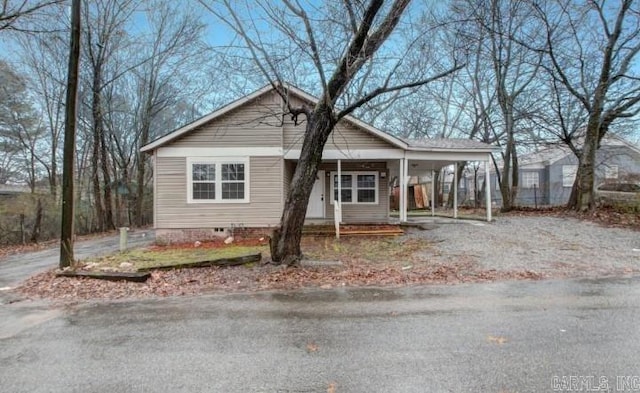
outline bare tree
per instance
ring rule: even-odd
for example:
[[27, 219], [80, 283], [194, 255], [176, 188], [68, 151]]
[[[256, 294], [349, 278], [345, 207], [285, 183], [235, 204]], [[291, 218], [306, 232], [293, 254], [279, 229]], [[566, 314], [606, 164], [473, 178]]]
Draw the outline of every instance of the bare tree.
[[119, 78], [123, 72], [117, 65], [116, 56], [119, 48], [127, 43], [125, 25], [135, 9], [135, 4], [133, 0], [120, 1], [116, 0], [99, 0], [84, 8], [83, 17], [85, 22], [84, 35], [86, 57], [89, 65], [90, 78], [92, 130], [93, 138], [91, 161], [93, 192], [97, 219], [96, 230], [101, 231], [115, 228], [114, 220], [111, 173], [110, 168], [110, 157], [107, 131], [105, 130], [103, 94], [105, 88]]
[[[309, 197], [320, 164], [325, 143], [337, 122], [380, 95], [408, 88], [415, 88], [455, 72], [463, 66], [454, 62], [436, 75], [426, 76], [423, 69], [398, 73], [402, 66], [402, 60], [392, 56], [392, 47], [384, 48], [387, 53], [379, 54], [379, 50], [401, 22], [402, 16], [409, 5], [410, 0], [397, 0], [387, 5], [381, 0], [373, 0], [365, 2], [345, 1], [331, 4], [342, 18], [330, 18], [325, 8], [312, 2], [303, 4], [299, 1], [284, 0], [282, 8], [267, 2], [246, 4], [242, 11], [238, 11], [237, 3], [223, 0], [221, 8], [204, 2], [206, 7], [242, 37], [251, 56], [264, 76], [288, 104], [288, 112], [295, 121], [301, 116], [306, 119], [303, 145], [286, 200], [279, 227], [273, 233], [271, 241], [271, 255], [274, 263], [295, 264], [301, 257], [300, 241]], [[268, 44], [268, 37], [253, 30], [257, 25], [256, 7], [261, 14], [260, 25], [267, 23], [280, 34], [278, 40], [290, 55], [300, 54], [308, 70], [313, 70], [313, 79], [320, 97], [315, 105], [295, 105], [289, 102], [283, 70], [289, 62], [280, 62], [278, 46]], [[369, 66], [373, 69], [387, 69], [383, 77], [367, 79]], [[365, 82], [367, 89], [357, 88]], [[246, 14], [255, 18], [247, 20]], [[351, 94], [355, 90], [363, 94]]]
[[[152, 31], [151, 40], [142, 50], [146, 58], [144, 63], [134, 71], [138, 95], [136, 108], [135, 133], [136, 191], [134, 217], [138, 226], [144, 225], [143, 205], [145, 194], [145, 185], [148, 180], [148, 164], [147, 155], [139, 151], [139, 147], [148, 143], [152, 135], [154, 122], [158, 121], [158, 115], [171, 105], [175, 105], [182, 98], [189, 95], [197, 96], [198, 92], [193, 83], [184, 83], [187, 75], [198, 75], [197, 68], [202, 66], [206, 51], [200, 40], [205, 26], [194, 15], [193, 10], [185, 9], [183, 4], [176, 5], [169, 2], [159, 2], [148, 13], [148, 19]], [[171, 84], [177, 84], [179, 77], [182, 77], [183, 85], [175, 88]], [[198, 87], [207, 87], [206, 83]], [[170, 126], [166, 122], [163, 127]]]
[[26, 19], [31, 19], [39, 17], [44, 9], [50, 6], [61, 3], [65, 0], [40, 0], [36, 1], [18, 0], [4, 0], [0, 2], [0, 30], [29, 31], [34, 29], [20, 25], [20, 22]]
[[57, 197], [61, 138], [64, 126], [64, 98], [66, 86], [65, 76], [66, 68], [67, 44], [60, 33], [48, 33], [44, 35], [21, 35], [16, 37], [19, 45], [22, 50], [22, 61], [25, 71], [29, 77], [27, 82], [32, 93], [32, 99], [40, 109], [43, 126], [46, 130], [45, 137], [40, 139], [40, 143], [47, 146], [47, 150], [38, 156], [38, 159], [46, 171], [50, 192], [54, 199]]
[[546, 46], [540, 50], [547, 55], [550, 64], [548, 68], [555, 80], [583, 106], [586, 113], [586, 131], [579, 152], [579, 162], [577, 174], [568, 207], [581, 211], [594, 209], [594, 191], [596, 152], [602, 139], [616, 121], [636, 116], [640, 110], [640, 76], [638, 72], [637, 55], [640, 50], [640, 10], [634, 0], [623, 0], [615, 5], [608, 1], [584, 1], [552, 0], [536, 2], [537, 14], [546, 35]]
[[533, 16], [533, 10], [526, 1], [492, 0], [488, 7], [483, 1], [467, 0], [458, 7], [460, 14], [472, 23], [466, 23], [466, 33], [470, 39], [482, 40], [483, 60], [492, 71], [492, 77], [501, 116], [500, 127], [493, 127], [496, 142], [503, 147], [501, 172], [496, 168], [502, 199], [502, 211], [511, 210], [517, 197], [518, 183], [518, 156], [517, 145], [518, 123], [526, 112], [523, 100], [530, 93], [532, 85], [535, 82], [542, 64], [542, 56], [537, 52], [518, 45], [512, 38], [524, 36], [535, 42], [538, 38]]

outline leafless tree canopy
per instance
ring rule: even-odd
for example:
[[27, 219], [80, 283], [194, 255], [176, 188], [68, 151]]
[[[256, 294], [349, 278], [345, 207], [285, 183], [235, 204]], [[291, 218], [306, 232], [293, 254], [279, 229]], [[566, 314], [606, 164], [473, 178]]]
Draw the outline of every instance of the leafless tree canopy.
[[[178, 2], [167, 0], [83, 0], [75, 172], [77, 232], [98, 231], [121, 225], [145, 225], [151, 221], [152, 174], [149, 158], [138, 153], [141, 145], [269, 82], [287, 100], [287, 82], [297, 86], [321, 99], [317, 104], [289, 102], [286, 115], [306, 128], [304, 153], [294, 180], [297, 193], [289, 195], [274, 255], [295, 261], [299, 248], [285, 250], [284, 243], [296, 244], [297, 232], [319, 158], [337, 120], [351, 114], [402, 137], [453, 137], [480, 140], [501, 147], [501, 153], [495, 155], [502, 199], [507, 209], [517, 197], [519, 156], [523, 153], [552, 144], [567, 145], [580, 162], [571, 206], [580, 209], [591, 208], [595, 153], [606, 134], [614, 133], [638, 140], [637, 121], [640, 108], [640, 80], [638, 58], [640, 47], [640, 4], [631, 0], [453, 0], [446, 2], [359, 0], [283, 0], [279, 1], [213, 0]], [[23, 228], [41, 225], [40, 237], [57, 237], [61, 188], [62, 149], [70, 23], [69, 2], [60, 0], [0, 0], [0, 78], [4, 78], [0, 100], [0, 184], [23, 185], [35, 197], [14, 210], [24, 212]], [[0, 219], [0, 238], [26, 242], [30, 234], [11, 237], [19, 218], [7, 216], [6, 223]], [[34, 214], [38, 199], [45, 211], [39, 225]]]

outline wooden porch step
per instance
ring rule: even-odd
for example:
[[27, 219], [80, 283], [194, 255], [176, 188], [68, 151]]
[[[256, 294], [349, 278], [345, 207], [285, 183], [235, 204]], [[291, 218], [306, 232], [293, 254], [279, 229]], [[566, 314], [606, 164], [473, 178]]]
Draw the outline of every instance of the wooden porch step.
[[[366, 226], [353, 228], [353, 225], [348, 225], [353, 229], [341, 228], [340, 231], [340, 236], [396, 236], [404, 234], [404, 231], [399, 227], [387, 227], [385, 228], [373, 227], [369, 230]], [[316, 228], [308, 227], [303, 230], [303, 236], [331, 236], [335, 234], [335, 227], [324, 227]]]

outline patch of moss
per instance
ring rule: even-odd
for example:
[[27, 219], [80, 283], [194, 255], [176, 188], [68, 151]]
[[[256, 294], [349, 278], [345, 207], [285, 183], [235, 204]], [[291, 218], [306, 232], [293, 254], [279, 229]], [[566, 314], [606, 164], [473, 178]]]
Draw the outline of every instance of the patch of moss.
[[226, 247], [214, 248], [196, 248], [138, 249], [132, 250], [122, 253], [118, 253], [98, 258], [92, 258], [82, 261], [86, 264], [91, 263], [97, 264], [100, 267], [106, 267], [119, 268], [121, 263], [126, 262], [131, 263], [135, 269], [145, 269], [170, 265], [178, 263], [188, 263], [206, 260], [211, 260], [223, 258], [231, 258], [266, 251], [266, 246], [237, 246], [231, 245]]

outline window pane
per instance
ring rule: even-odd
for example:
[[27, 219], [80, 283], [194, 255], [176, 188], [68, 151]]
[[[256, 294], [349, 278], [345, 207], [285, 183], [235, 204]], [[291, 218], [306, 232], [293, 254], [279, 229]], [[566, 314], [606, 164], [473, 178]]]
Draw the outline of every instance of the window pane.
[[[350, 189], [342, 189], [342, 202], [344, 203], [348, 203], [352, 202], [352, 190]], [[338, 200], [338, 192], [337, 188], [335, 189], [334, 190], [334, 200]]]
[[374, 175], [358, 175], [357, 178], [357, 187], [360, 188], [375, 188], [375, 184], [376, 176]]
[[222, 180], [233, 181], [239, 181], [237, 180], [244, 181], [244, 164], [222, 164]]
[[525, 188], [530, 188], [539, 187], [539, 173], [537, 172], [523, 172], [522, 175], [522, 187]]
[[192, 196], [195, 201], [195, 199], [202, 200], [206, 200], [215, 199], [215, 183], [193, 183], [193, 194]]
[[222, 183], [222, 199], [227, 200], [244, 199], [244, 183], [240, 182], [234, 182], [232, 183]]
[[215, 181], [215, 164], [193, 164], [192, 169], [192, 180], [197, 181]]
[[[351, 188], [352, 186], [352, 175], [341, 175], [341, 184], [342, 188]], [[337, 179], [337, 175], [335, 175], [334, 178], [334, 188], [338, 188]]]
[[375, 201], [375, 196], [376, 194], [375, 189], [361, 189], [359, 190], [358, 191], [358, 202], [369, 202], [374, 203]]

